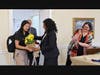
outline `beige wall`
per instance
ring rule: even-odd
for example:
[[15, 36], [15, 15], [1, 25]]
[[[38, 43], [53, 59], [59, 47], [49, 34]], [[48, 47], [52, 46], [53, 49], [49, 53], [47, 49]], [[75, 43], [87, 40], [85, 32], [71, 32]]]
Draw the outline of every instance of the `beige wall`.
[[0, 40], [1, 48], [2, 50], [6, 50], [6, 40], [9, 33], [9, 14], [8, 10], [0, 10]]
[[100, 10], [62, 10], [58, 9], [60, 10], [52, 10], [52, 18], [56, 21], [58, 29], [58, 46], [61, 53], [60, 58], [59, 60], [60, 64], [65, 64], [66, 58], [66, 56], [67, 46], [71, 39], [72, 33], [72, 29], [73, 25], [71, 24], [73, 24], [72, 21], [73, 18], [78, 17], [87, 18], [85, 17], [90, 18], [95, 18], [95, 39], [93, 39], [97, 42], [100, 42], [99, 38], [100, 40], [100, 33], [99, 35], [100, 29]]
[[10, 56], [10, 54], [8, 54], [6, 45], [6, 41], [9, 34], [9, 11], [7, 10], [0, 10], [0, 61], [1, 59], [0, 65], [7, 65], [11, 63]]

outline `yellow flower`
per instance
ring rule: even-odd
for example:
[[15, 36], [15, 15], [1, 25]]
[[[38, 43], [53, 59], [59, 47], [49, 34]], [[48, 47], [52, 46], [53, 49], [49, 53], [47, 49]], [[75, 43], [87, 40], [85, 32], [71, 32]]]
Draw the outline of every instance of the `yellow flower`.
[[27, 38], [29, 37], [25, 37], [25, 40], [29, 39]]
[[29, 34], [28, 36], [28, 40], [29, 39], [33, 38], [34, 40], [34, 35], [33, 34]]
[[25, 44], [27, 44], [27, 42], [29, 41], [25, 40]]
[[33, 39], [34, 38], [30, 38], [31, 42]]
[[28, 35], [33, 38], [34, 38], [34, 35], [32, 34]]
[[25, 44], [32, 43], [34, 40], [34, 35], [30, 33], [26, 38], [25, 36]]

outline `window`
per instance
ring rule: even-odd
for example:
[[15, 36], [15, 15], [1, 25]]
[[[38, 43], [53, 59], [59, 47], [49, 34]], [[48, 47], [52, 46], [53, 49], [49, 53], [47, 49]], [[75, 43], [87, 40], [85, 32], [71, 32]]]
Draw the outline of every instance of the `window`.
[[21, 24], [21, 20], [16, 18], [13, 18], [13, 32], [15, 32], [19, 29]]
[[32, 25], [35, 29], [36, 27], [37, 33], [38, 36], [40, 31], [39, 30], [39, 15], [37, 16], [33, 16], [32, 21]]
[[31, 9], [25, 10], [27, 9], [23, 10], [25, 9], [21, 10], [15, 9], [11, 11], [12, 13], [12, 15], [10, 19], [11, 19], [13, 23], [10, 24], [14, 24], [10, 26], [13, 26], [9, 28], [11, 28], [13, 33], [17, 31], [20, 27], [21, 26], [21, 22], [24, 20], [31, 19], [32, 21], [32, 27], [36, 28], [37, 32], [37, 35], [43, 35], [44, 30], [43, 29], [43, 23], [42, 23], [44, 19], [50, 17], [50, 10], [32, 10], [34, 9], [30, 10]]

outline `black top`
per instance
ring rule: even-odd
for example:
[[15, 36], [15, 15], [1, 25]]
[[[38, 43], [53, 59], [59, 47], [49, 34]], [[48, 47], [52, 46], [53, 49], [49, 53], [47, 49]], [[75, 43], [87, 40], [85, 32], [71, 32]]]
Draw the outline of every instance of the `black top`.
[[41, 40], [41, 42], [40, 47], [42, 52], [45, 57], [45, 58], [54, 57], [58, 56], [59, 55], [59, 51], [57, 47], [57, 42], [56, 44], [57, 40], [55, 31], [51, 31], [49, 32], [45, 32], [43, 36], [41, 37], [37, 37], [37, 39]]
[[[77, 56], [78, 54], [78, 56], [83, 55], [83, 53], [84, 47], [83, 47], [79, 45], [78, 48]], [[87, 37], [82, 35], [81, 39], [82, 40], [78, 41], [84, 43], [86, 39], [86, 38]]]
[[28, 36], [29, 33], [27, 32], [25, 32], [25, 35], [19, 31], [17, 31], [15, 35], [15, 40], [18, 40], [19, 41], [19, 45], [23, 46], [27, 46], [25, 44], [25, 37]]

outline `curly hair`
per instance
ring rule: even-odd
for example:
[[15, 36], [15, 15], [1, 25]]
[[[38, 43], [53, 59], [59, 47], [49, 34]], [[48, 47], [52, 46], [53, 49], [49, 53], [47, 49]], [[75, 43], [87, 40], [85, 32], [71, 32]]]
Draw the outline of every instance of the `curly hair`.
[[56, 24], [52, 19], [48, 18], [46, 19], [42, 22], [46, 25], [47, 29], [46, 31], [49, 32], [53, 30], [56, 32], [58, 31], [56, 25]]

